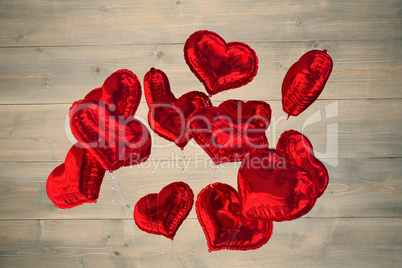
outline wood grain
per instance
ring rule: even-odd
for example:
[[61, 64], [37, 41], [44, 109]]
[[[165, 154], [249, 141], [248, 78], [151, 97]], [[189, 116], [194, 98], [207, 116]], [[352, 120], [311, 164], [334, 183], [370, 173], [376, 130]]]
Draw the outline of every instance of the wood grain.
[[19, 0], [3, 2], [0, 14], [0, 46], [45, 46], [127, 44], [183, 43], [192, 32], [202, 29], [206, 29], [222, 33], [226, 40], [253, 42], [292, 41], [384, 39], [402, 38], [400, 14], [401, 5], [399, 0], [375, 1], [346, 1], [331, 2], [311, 1], [301, 2], [294, 0], [277, 2], [273, 1], [251, 1], [245, 0], [232, 2], [224, 1], [211, 1], [161, 0], [150, 3], [146, 1], [112, 1], [99, 0], [94, 3], [82, 1]]
[[[6, 0], [0, 3], [0, 267], [300, 267], [400, 267], [402, 262], [402, 181], [402, 112], [400, 108], [402, 99], [402, 5], [400, 0], [302, 1], [211, 0], [93, 1], [69, 0]], [[189, 91], [206, 91], [184, 62], [183, 46], [190, 33], [204, 29], [215, 31], [227, 41], [240, 41], [249, 44], [259, 56], [259, 74], [245, 87], [223, 92], [212, 97], [214, 106], [227, 99], [265, 100], [272, 106], [273, 114], [270, 127], [266, 133], [271, 147], [275, 147], [280, 134], [287, 129], [296, 129], [303, 132], [311, 141], [318, 157], [325, 163], [330, 175], [330, 183], [325, 193], [307, 215], [298, 220], [274, 224], [274, 234], [268, 244], [255, 251], [223, 251], [208, 253], [206, 241], [193, 209], [179, 230], [174, 241], [142, 232], [135, 225], [132, 214], [135, 203], [146, 194], [156, 192], [173, 181], [186, 181], [196, 194], [213, 181], [211, 162], [205, 152], [191, 141], [184, 150], [186, 168], [182, 174], [178, 165], [180, 149], [154, 134], [151, 158], [139, 167], [123, 168], [105, 176], [97, 203], [66, 210], [57, 209], [47, 197], [45, 183], [50, 172], [63, 161], [73, 141], [66, 118], [71, 103], [84, 97], [89, 91], [102, 85], [103, 81], [116, 70], [126, 68], [136, 73], [142, 84], [143, 75], [152, 67], [162, 69], [169, 77], [173, 93], [179, 96]], [[334, 69], [324, 91], [316, 102], [298, 117], [287, 120], [281, 106], [281, 83], [289, 67], [306, 52], [313, 49], [327, 49], [334, 61]], [[219, 165], [215, 173], [217, 180], [237, 187], [236, 177], [240, 163]], [[145, 123], [148, 111], [144, 96], [136, 117]]]
[[166, 238], [148, 234], [140, 231], [131, 220], [40, 220], [0, 221], [0, 227], [2, 231], [0, 250], [0, 264], [4, 267], [15, 267], [28, 263], [32, 266], [40, 267], [51, 266], [57, 262], [66, 267], [144, 267], [155, 266], [184, 267], [220, 267], [243, 267], [251, 265], [255, 267], [281, 267], [291, 265], [299, 267], [349, 266], [352, 258], [355, 266], [374, 267], [378, 264], [388, 267], [396, 267], [400, 264], [401, 244], [401, 236], [392, 235], [391, 230], [396, 233], [402, 233], [400, 219], [333, 219], [303, 219], [295, 221], [274, 224], [274, 234], [268, 243], [261, 248], [250, 252], [228, 251], [208, 252], [206, 242], [197, 220], [188, 220], [183, 223], [173, 242]]
[[[402, 113], [399, 100], [356, 100], [322, 101], [318, 100], [298, 117], [286, 120], [287, 116], [282, 110], [280, 101], [270, 101], [273, 112], [272, 122], [267, 134], [271, 147], [275, 147], [280, 134], [287, 129], [297, 129], [303, 132], [312, 142], [316, 150], [321, 153], [323, 158], [398, 157], [402, 157], [400, 148], [402, 140], [400, 118], [402, 118]], [[64, 161], [65, 155], [75, 141], [69, 130], [67, 113], [70, 105], [52, 104], [54, 105], [6, 105], [0, 106], [0, 113], [4, 117], [0, 122], [0, 147], [2, 151], [0, 162]], [[156, 135], [151, 135], [154, 143], [151, 154], [151, 158], [169, 157], [180, 154], [180, 149], [172, 143], [165, 140]], [[206, 153], [192, 140], [184, 149], [184, 154], [195, 158], [195, 154], [207, 157]], [[147, 119], [148, 109], [144, 103], [137, 112], [136, 117], [148, 126]], [[315, 124], [313, 120], [319, 120]]]
[[[90, 90], [100, 87], [109, 75], [119, 69], [130, 69], [137, 75], [142, 84], [145, 73], [152, 67], [161, 69], [168, 75], [173, 93], [179, 96], [187, 92], [195, 90], [205, 92], [204, 88], [185, 63], [183, 55], [183, 45], [162, 44], [158, 45], [131, 46], [71, 47], [48, 47], [0, 48], [0, 104], [71, 103], [84, 97]], [[251, 83], [243, 87], [223, 92], [212, 97], [213, 101], [223, 101], [229, 98], [248, 100], [281, 100], [281, 85], [288, 68], [306, 52], [313, 49], [327, 49], [334, 62], [334, 69], [325, 89], [318, 99], [374, 99], [402, 98], [400, 87], [402, 80], [400, 74], [402, 70], [402, 40], [392, 41], [381, 41], [325, 42], [317, 41], [301, 43], [250, 43], [259, 57], [259, 68], [258, 73]]]
[[[166, 185], [174, 181], [183, 181], [189, 184], [196, 196], [205, 187], [214, 181], [209, 164], [201, 161], [191, 162], [186, 163], [186, 170], [181, 174], [178, 162], [161, 161], [141, 167], [133, 167], [123, 168], [111, 174], [106, 173], [97, 204], [86, 204], [73, 209], [61, 210], [56, 208], [46, 195], [46, 181], [49, 174], [59, 163], [52, 163], [0, 164], [0, 198], [1, 202], [0, 211], [0, 219], [125, 219], [127, 215], [132, 218], [133, 209], [136, 202], [143, 196], [149, 193], [157, 193]], [[341, 159], [336, 167], [326, 164], [330, 177], [330, 183], [325, 193], [317, 202], [313, 209], [308, 213], [306, 217], [400, 217], [402, 213], [400, 205], [402, 201], [402, 188], [399, 175], [402, 171], [401, 158], [375, 159]], [[237, 173], [240, 163], [220, 165], [216, 171], [217, 181], [224, 182], [237, 188]], [[194, 208], [188, 217], [196, 218]]]

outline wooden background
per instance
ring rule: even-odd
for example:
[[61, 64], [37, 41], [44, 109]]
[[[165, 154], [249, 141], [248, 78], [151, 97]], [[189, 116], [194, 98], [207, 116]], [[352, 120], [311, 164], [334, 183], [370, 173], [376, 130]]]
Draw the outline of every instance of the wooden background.
[[[398, 267], [402, 261], [402, 110], [402, 69], [402, 4], [400, 0], [291, 1], [224, 0], [218, 1], [174, 0], [111, 1], [53, 0], [1, 0], [0, 8], [0, 267]], [[193, 209], [173, 240], [141, 232], [134, 223], [132, 214], [135, 203], [145, 194], [159, 191], [164, 185], [181, 180], [187, 182], [196, 194], [213, 180], [207, 156], [194, 142], [183, 150], [189, 167], [181, 174], [175, 159], [181, 150], [158, 137], [153, 136], [155, 144], [148, 165], [121, 169], [111, 175], [106, 174], [98, 202], [66, 210], [57, 209], [47, 198], [45, 186], [48, 174], [63, 161], [73, 141], [65, 120], [70, 104], [98, 86], [117, 69], [129, 68], [141, 79], [152, 66], [164, 70], [170, 79], [173, 92], [178, 96], [193, 89], [206, 92], [185, 63], [183, 56], [184, 42], [192, 32], [204, 29], [215, 31], [227, 41], [244, 41], [255, 49], [259, 58], [259, 71], [254, 81], [244, 87], [215, 95], [211, 99], [216, 105], [229, 98], [267, 100], [273, 108], [273, 120], [267, 134], [273, 148], [279, 136], [286, 129], [302, 130], [310, 139], [330, 173], [330, 184], [311, 212], [299, 220], [274, 224], [274, 233], [270, 241], [261, 248], [253, 251], [223, 251], [208, 253], [206, 241]], [[334, 69], [325, 89], [316, 102], [299, 117], [286, 120], [281, 105], [280, 87], [286, 71], [303, 54], [312, 49], [327, 49], [334, 61]], [[228, 164], [216, 170], [217, 180], [236, 186], [238, 164]], [[143, 99], [136, 117], [146, 122], [147, 107]]]

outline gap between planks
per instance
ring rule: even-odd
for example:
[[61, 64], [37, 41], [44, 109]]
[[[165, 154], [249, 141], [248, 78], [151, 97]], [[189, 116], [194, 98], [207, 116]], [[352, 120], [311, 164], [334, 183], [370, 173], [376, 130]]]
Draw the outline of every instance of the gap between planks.
[[[110, 221], [130, 221], [133, 219], [121, 218], [72, 218], [66, 219], [61, 218], [57, 219], [58, 218], [34, 218], [36, 219], [28, 218], [9, 218], [5, 219], [0, 219], [0, 222], [5, 221], [101, 221], [105, 220]], [[349, 216], [351, 217], [302, 217], [298, 219], [309, 219], [313, 220], [318, 219], [357, 219], [355, 220], [362, 219], [402, 219], [402, 216], [377, 216], [353, 217]], [[197, 218], [195, 217], [187, 217], [186, 220], [197, 220]], [[276, 223], [280, 223], [282, 222], [278, 222]], [[287, 222], [289, 221], [284, 221]]]
[[[325, 101], [361, 101], [380, 100], [402, 100], [402, 98], [396, 97], [398, 98], [347, 98], [327, 99], [320, 99], [318, 100]], [[27, 105], [25, 106], [39, 105], [37, 106], [44, 105], [68, 105], [73, 104], [69, 102], [65, 102], [45, 103], [1, 103], [0, 101], [0, 106], [12, 106], [12, 105], [16, 106], [20, 106]], [[275, 101], [281, 101], [281, 99], [273, 99], [264, 102]], [[145, 101], [141, 101], [139, 105], [144, 104], [145, 106], [146, 102]]]
[[[60, 163], [64, 163], [64, 161], [62, 160], [56, 160], [54, 161], [31, 161], [11, 162], [0, 162], [0, 165], [5, 164], [49, 164]], [[342, 159], [346, 160], [353, 159], [402, 159], [402, 157], [354, 157], [344, 158], [340, 157], [342, 158], [336, 158], [337, 160]], [[175, 160], [168, 160], [163, 162], [168, 162], [173, 163], [178, 162]], [[198, 160], [193, 160], [189, 159], [186, 161], [191, 162], [195, 162]], [[334, 159], [334, 158], [324, 158], [327, 160]], [[127, 168], [134, 167], [136, 166], [131, 166]], [[233, 163], [239, 163], [237, 162], [230, 162]]]
[[[165, 43], [149, 43], [127, 44], [129, 43], [123, 44], [85, 44], [63, 45], [32, 45], [10, 46], [0, 46], [0, 50], [2, 48], [42, 48], [75, 47], [96, 47], [119, 46], [143, 46], [166, 45], [184, 45], [184, 42], [177, 42]], [[250, 44], [278, 43], [300, 43], [323, 42], [356, 42], [369, 41], [367, 42], [374, 41], [398, 41], [402, 40], [402, 38], [387, 38], [377, 39], [374, 38], [370, 39], [334, 39], [298, 40], [290, 40], [286, 41], [284, 40], [264, 41], [243, 41], [243, 43]]]

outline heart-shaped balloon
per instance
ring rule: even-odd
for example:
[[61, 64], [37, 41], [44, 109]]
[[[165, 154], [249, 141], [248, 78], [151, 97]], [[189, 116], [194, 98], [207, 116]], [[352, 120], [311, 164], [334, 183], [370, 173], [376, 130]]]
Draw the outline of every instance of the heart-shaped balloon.
[[282, 101], [283, 109], [288, 115], [297, 116], [311, 105], [318, 97], [321, 93], [331, 73], [333, 66], [332, 58], [328, 55], [326, 50], [322, 51], [318, 50], [313, 50], [306, 53], [295, 63], [291, 66], [284, 78], [282, 85]]
[[201, 92], [193, 91], [183, 95], [175, 101], [170, 101], [166, 99], [154, 102], [151, 106], [148, 115], [148, 121], [152, 130], [160, 136], [170, 141], [173, 141], [179, 147], [183, 149], [191, 138], [190, 133], [187, 127], [187, 119], [192, 113], [201, 107], [212, 106], [212, 105], [208, 96]]
[[239, 196], [236, 190], [229, 185], [221, 183], [214, 183], [213, 185], [209, 185], [201, 191], [198, 195], [196, 203], [196, 208], [197, 216], [205, 234], [210, 252], [223, 249], [234, 250], [249, 250], [258, 248], [266, 244], [272, 235], [273, 227], [272, 221], [247, 220], [243, 217], [241, 211], [241, 204]]
[[161, 70], [153, 68], [151, 68], [144, 77], [144, 93], [149, 109], [153, 103], [157, 101], [164, 100], [166, 99], [173, 102], [177, 100], [174, 95], [171, 91], [170, 84], [168, 78], [165, 73]]
[[186, 218], [191, 210], [194, 202], [194, 195], [189, 185], [183, 182], [175, 182], [166, 186], [157, 194], [149, 194], [141, 198], [136, 204], [134, 210], [134, 218], [135, 222], [140, 229], [146, 232], [153, 234], [162, 235], [173, 240], [176, 233], [180, 226]]
[[314, 179], [304, 170], [296, 166], [287, 165], [285, 158], [275, 150], [269, 149], [257, 151], [249, 155], [243, 162], [238, 173], [238, 186], [240, 197], [242, 201], [242, 212], [245, 217], [251, 219], [282, 221], [296, 219], [309, 212], [316, 202], [317, 196], [317, 189]]
[[286, 158], [288, 163], [302, 168], [311, 175], [316, 183], [317, 187], [317, 197], [320, 197], [324, 192], [328, 184], [329, 178], [327, 170], [322, 162], [315, 157], [312, 145], [308, 138], [299, 132], [295, 130], [290, 130], [283, 133], [279, 139], [277, 145], [277, 151], [281, 152]]
[[188, 120], [188, 126], [192, 136], [197, 143], [211, 158], [215, 164], [219, 164], [227, 162], [235, 162], [242, 161], [247, 154], [263, 148], [268, 148], [268, 141], [265, 134], [265, 129], [254, 122], [239, 121], [221, 109], [216, 107], [206, 107], [200, 108], [191, 115]]
[[93, 90], [85, 96], [84, 100], [88, 102], [96, 102], [100, 101], [108, 105], [110, 110], [111, 110], [117, 115], [127, 117], [135, 114], [140, 102], [141, 98], [141, 86], [139, 81], [137, 77], [134, 73], [129, 70], [122, 69], [115, 72], [106, 79], [102, 87]]
[[269, 104], [265, 102], [261, 101], [252, 101], [244, 102], [240, 100], [227, 100], [222, 102], [218, 107], [226, 112], [233, 118], [237, 119], [237, 121], [246, 121], [250, 122], [252, 121], [258, 124], [262, 128], [267, 129], [270, 123], [271, 115], [271, 109]]
[[79, 101], [74, 103], [69, 112], [71, 130], [78, 142], [93, 155], [103, 168], [112, 172], [123, 166], [137, 165], [147, 160], [151, 151], [151, 138], [148, 129], [139, 121], [132, 117], [117, 116], [108, 109], [108, 106], [101, 102], [91, 102]]
[[244, 43], [236, 42], [227, 43], [220, 36], [213, 32], [204, 30], [193, 33], [187, 40], [184, 47], [184, 54], [185, 60], [190, 69], [203, 84], [210, 95], [213, 95], [222, 91], [240, 87], [250, 82], [257, 73], [258, 67], [258, 59], [256, 54], [253, 49]]
[[97, 200], [105, 171], [97, 161], [83, 148], [77, 143], [69, 150], [64, 163], [55, 168], [49, 176], [46, 185], [47, 194], [50, 200], [58, 207], [62, 209], [71, 208], [86, 203], [93, 203]]

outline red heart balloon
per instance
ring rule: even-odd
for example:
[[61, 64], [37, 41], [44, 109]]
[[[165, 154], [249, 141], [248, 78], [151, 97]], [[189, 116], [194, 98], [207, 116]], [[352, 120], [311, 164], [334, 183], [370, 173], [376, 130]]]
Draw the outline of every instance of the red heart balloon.
[[205, 234], [210, 252], [223, 249], [234, 250], [249, 250], [258, 248], [266, 244], [272, 235], [273, 227], [272, 221], [247, 220], [242, 216], [241, 209], [241, 204], [239, 196], [236, 190], [229, 185], [221, 183], [217, 183], [209, 185], [200, 192], [197, 198], [196, 205], [196, 210], [199, 222], [202, 227]]
[[91, 102], [79, 101], [74, 103], [69, 112], [71, 130], [75, 137], [82, 146], [90, 152], [105, 170], [113, 171], [123, 166], [135, 165], [147, 160], [150, 154], [151, 148], [151, 138], [148, 129], [139, 121], [131, 117], [117, 116], [108, 110], [107, 106], [101, 102]]
[[136, 204], [134, 210], [134, 218], [135, 222], [140, 229], [146, 232], [153, 234], [162, 235], [173, 240], [174, 237], [178, 229], [188, 215], [192, 208], [194, 201], [194, 195], [189, 185], [183, 182], [175, 182], [166, 186], [157, 194], [149, 194], [141, 198]]
[[231, 162], [242, 161], [247, 154], [263, 148], [268, 148], [268, 141], [265, 134], [265, 129], [261, 127], [254, 122], [249, 122], [239, 121], [233, 118], [227, 113], [221, 109], [216, 107], [202, 107], [193, 113], [188, 120], [188, 124], [191, 134], [194, 139], [204, 150], [211, 158], [215, 164], [219, 164], [227, 162]]
[[317, 159], [314, 155], [313, 147], [311, 143], [308, 138], [299, 132], [295, 130], [290, 130], [283, 133], [279, 139], [277, 145], [277, 151], [281, 152], [286, 158], [288, 163], [302, 168], [311, 175], [315, 182], [317, 186], [317, 197], [320, 197], [324, 192], [328, 184], [329, 178], [327, 170], [321, 161]]
[[282, 100], [283, 110], [289, 115], [297, 116], [311, 105], [318, 97], [321, 93], [331, 73], [333, 67], [333, 63], [331, 58], [325, 51], [313, 50], [306, 53], [295, 63], [291, 67], [284, 78], [282, 85]]
[[245, 218], [254, 219], [279, 221], [292, 220], [298, 218], [309, 212], [316, 202], [317, 196], [317, 192], [316, 185], [313, 178], [304, 170], [296, 166], [287, 165], [285, 158], [275, 150], [270, 149], [257, 151], [249, 155], [243, 162], [239, 170], [238, 177], [238, 186], [240, 197], [242, 201], [242, 211]]
[[170, 141], [173, 141], [179, 147], [183, 149], [191, 138], [187, 125], [187, 118], [196, 110], [201, 107], [212, 106], [209, 98], [203, 92], [193, 91], [185, 94], [175, 101], [170, 101], [166, 99], [165, 100], [157, 101], [152, 104], [148, 114], [148, 121], [152, 130], [160, 136]]
[[253, 49], [244, 43], [236, 42], [227, 43], [216, 33], [204, 30], [193, 33], [186, 41], [184, 49], [184, 54], [185, 60], [190, 69], [203, 84], [210, 95], [213, 95], [222, 91], [240, 87], [250, 82], [257, 73], [258, 67], [258, 59], [256, 54]]
[[85, 96], [84, 100], [88, 102], [96, 102], [100, 101], [108, 105], [111, 110], [117, 115], [127, 117], [135, 114], [140, 102], [141, 98], [141, 86], [139, 81], [136, 75], [129, 70], [122, 69], [117, 71], [108, 77], [103, 84], [102, 88], [98, 88], [93, 90]]
[[261, 101], [252, 101], [244, 102], [240, 100], [227, 100], [222, 102], [218, 107], [226, 112], [233, 118], [237, 119], [237, 121], [247, 121], [251, 122], [252, 121], [259, 125], [262, 128], [267, 129], [270, 123], [271, 115], [271, 109], [269, 104], [265, 102]]
[[71, 208], [86, 203], [93, 203], [97, 200], [105, 171], [97, 161], [83, 148], [77, 143], [69, 150], [64, 163], [55, 168], [49, 176], [46, 185], [47, 194], [50, 200], [58, 207], [62, 209]]
[[170, 84], [168, 78], [164, 72], [158, 69], [151, 68], [144, 77], [144, 91], [146, 99], [149, 109], [153, 103], [162, 100], [166, 99], [173, 102], [177, 100], [174, 95], [171, 91]]

